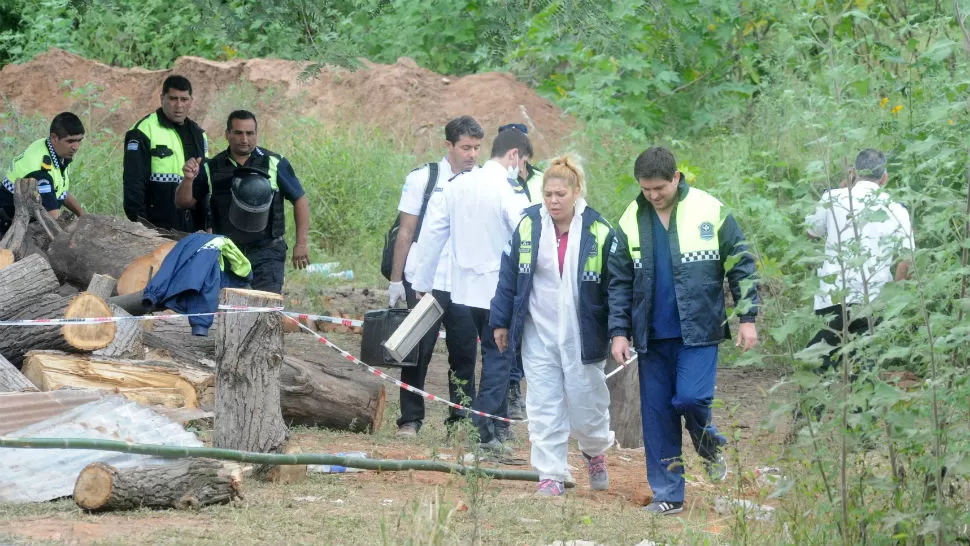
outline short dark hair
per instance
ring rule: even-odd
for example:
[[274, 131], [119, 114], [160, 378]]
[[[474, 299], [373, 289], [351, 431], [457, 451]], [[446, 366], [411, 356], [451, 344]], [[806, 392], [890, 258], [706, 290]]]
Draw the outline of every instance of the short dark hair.
[[503, 125], [498, 128], [498, 132], [500, 133], [507, 130], [518, 130], [527, 135], [528, 135], [528, 128], [525, 124], [519, 123], [508, 123], [510, 124]]
[[450, 120], [445, 127], [445, 134], [446, 140], [452, 144], [456, 144], [462, 136], [466, 136], [477, 139], [483, 139], [485, 134], [483, 128], [473, 117], [465, 115]]
[[78, 116], [71, 112], [62, 112], [55, 116], [52, 121], [50, 127], [50, 132], [61, 139], [74, 135], [83, 135], [85, 130], [81, 121]]
[[190, 82], [186, 77], [179, 75], [170, 75], [164, 80], [162, 90], [163, 95], [167, 94], [170, 89], [174, 89], [186, 92], [191, 96], [192, 94], [192, 87]]
[[854, 164], [857, 177], [862, 180], [879, 181], [886, 172], [887, 159], [884, 153], [875, 149], [865, 149], [858, 154]]
[[662, 179], [668, 181], [673, 181], [677, 169], [675, 155], [668, 149], [661, 146], [655, 146], [647, 149], [638, 156], [635, 162], [634, 169], [634, 175], [637, 181], [645, 179], [647, 180]]
[[257, 132], [258, 130], [258, 122], [254, 113], [246, 110], [235, 110], [228, 115], [226, 126], [226, 132], [231, 131], [232, 127], [232, 120], [253, 120], [256, 125]]
[[498, 134], [493, 142], [491, 154], [491, 158], [496, 158], [504, 156], [509, 150], [518, 149], [520, 156], [524, 156], [529, 158], [533, 158], [533, 148], [529, 139], [524, 133], [516, 130], [507, 130]]

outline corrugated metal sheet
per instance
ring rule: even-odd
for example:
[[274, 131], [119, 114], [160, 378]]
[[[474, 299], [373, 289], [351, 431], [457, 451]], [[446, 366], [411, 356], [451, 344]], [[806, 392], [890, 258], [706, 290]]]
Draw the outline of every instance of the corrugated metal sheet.
[[[181, 425], [156, 413], [149, 408], [117, 396], [108, 396], [103, 399], [85, 404], [6, 435], [11, 437], [80, 438], [119, 440], [136, 443], [179, 446], [203, 446], [201, 442]], [[86, 450], [28, 449], [0, 448], [0, 502], [17, 503], [46, 501], [71, 495], [78, 475], [85, 466], [93, 462], [101, 462], [114, 466], [132, 466], [140, 464], [168, 464], [169, 460], [142, 455]]]
[[81, 405], [100, 399], [105, 395], [104, 391], [92, 389], [61, 389], [56, 391], [44, 392], [0, 393], [0, 435], [5, 435], [9, 433], [60, 414]]

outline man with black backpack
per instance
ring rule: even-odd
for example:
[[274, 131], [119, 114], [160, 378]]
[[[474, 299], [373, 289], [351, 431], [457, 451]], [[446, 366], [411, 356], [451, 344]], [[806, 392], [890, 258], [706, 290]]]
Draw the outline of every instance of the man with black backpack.
[[[392, 227], [387, 243], [382, 271], [389, 280], [389, 306], [394, 307], [404, 300], [411, 309], [418, 301], [409, 281], [417, 266], [410, 258], [412, 248], [420, 233], [423, 219], [433, 192], [443, 192], [447, 184], [460, 173], [474, 169], [484, 134], [482, 127], [470, 116], [462, 116], [450, 121], [445, 127], [446, 155], [438, 163], [429, 163], [413, 171], [406, 177], [399, 206], [399, 216], [395, 231]], [[450, 400], [467, 405], [475, 396], [475, 370], [478, 333], [468, 308], [462, 305], [452, 303], [450, 293], [451, 254], [445, 249], [435, 273], [432, 293], [444, 311], [441, 323], [434, 326], [419, 344], [417, 366], [402, 368], [401, 380], [422, 390], [440, 326], [444, 325], [449, 356]], [[420, 430], [425, 414], [424, 398], [418, 395], [402, 389], [400, 394], [401, 416], [398, 422], [398, 437], [413, 437]], [[468, 415], [452, 408], [446, 424], [451, 424]]]

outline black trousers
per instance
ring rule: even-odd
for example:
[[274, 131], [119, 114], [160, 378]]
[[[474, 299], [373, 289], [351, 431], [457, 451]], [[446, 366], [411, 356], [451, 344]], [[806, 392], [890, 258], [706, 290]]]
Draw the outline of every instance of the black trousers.
[[287, 245], [284, 239], [281, 237], [264, 242], [240, 246], [240, 249], [250, 262], [253, 274], [252, 289], [277, 293], [281, 293], [284, 282], [285, 265], [287, 253]]
[[[842, 305], [838, 304], [825, 308], [816, 310], [815, 315], [827, 317], [829, 321], [826, 328], [820, 329], [806, 346], [810, 347], [823, 342], [834, 348], [824, 356], [821, 365], [816, 369], [816, 373], [823, 374], [832, 369], [838, 367], [841, 361], [841, 356], [836, 356], [842, 343], [843, 318]], [[848, 332], [852, 335], [862, 334], [868, 331], [868, 319], [864, 317], [852, 318], [852, 306], [850, 305], [846, 315], [849, 319]]]
[[[449, 292], [434, 290], [432, 294], [444, 311], [442, 319], [438, 321], [418, 344], [418, 362], [416, 366], [401, 368], [401, 381], [423, 390], [428, 369], [441, 326], [445, 327], [449, 366], [449, 395], [452, 402], [470, 406], [475, 397], [475, 373], [478, 332], [468, 307], [453, 303]], [[425, 417], [425, 399], [417, 394], [401, 389], [400, 394], [401, 417], [397, 420], [398, 427], [409, 422], [420, 428]], [[409, 309], [414, 307], [418, 300], [410, 282], [404, 281], [407, 304]], [[465, 411], [450, 408], [449, 416], [446, 420], [446, 424], [468, 417]]]

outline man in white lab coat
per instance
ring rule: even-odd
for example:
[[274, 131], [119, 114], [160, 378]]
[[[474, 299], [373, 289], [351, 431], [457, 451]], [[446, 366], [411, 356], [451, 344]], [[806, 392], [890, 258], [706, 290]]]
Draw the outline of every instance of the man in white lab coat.
[[[477, 395], [472, 405], [475, 410], [504, 417], [508, 415], [508, 386], [510, 369], [515, 359], [514, 349], [499, 350], [488, 322], [490, 304], [497, 285], [502, 253], [529, 202], [517, 179], [520, 159], [533, 157], [533, 149], [527, 136], [519, 131], [505, 131], [498, 134], [493, 144], [491, 158], [480, 169], [459, 175], [444, 191], [436, 193], [432, 198], [415, 251], [418, 265], [412, 285], [417, 293], [431, 291], [439, 257], [446, 243], [451, 244], [452, 266], [452, 302], [469, 307], [482, 344], [483, 370]], [[473, 419], [479, 431], [481, 448], [498, 453], [511, 452], [500, 441], [502, 422], [475, 415]]]

